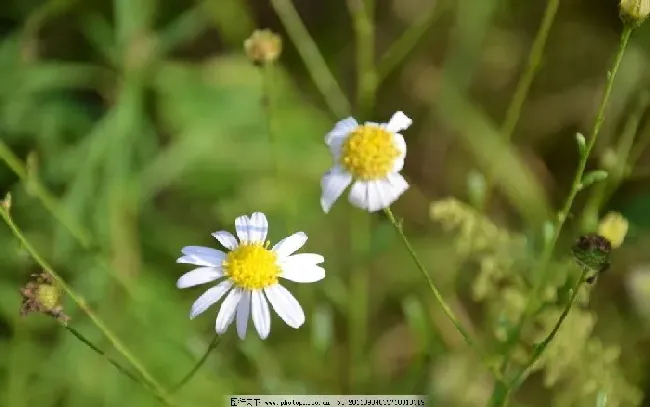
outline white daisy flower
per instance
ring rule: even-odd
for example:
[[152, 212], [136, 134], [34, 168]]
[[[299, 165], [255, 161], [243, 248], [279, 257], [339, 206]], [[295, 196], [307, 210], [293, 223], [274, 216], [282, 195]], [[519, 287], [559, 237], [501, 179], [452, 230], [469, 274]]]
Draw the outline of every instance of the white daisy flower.
[[190, 319], [194, 318], [202, 313], [225, 296], [216, 319], [216, 333], [223, 334], [235, 318], [238, 336], [244, 340], [246, 334], [249, 317], [252, 313], [253, 323], [261, 338], [265, 339], [269, 335], [271, 320], [268, 303], [279, 316], [291, 327], [298, 328], [305, 322], [305, 315], [299, 303], [290, 292], [279, 283], [279, 277], [299, 283], [309, 283], [318, 281], [324, 278], [325, 270], [317, 265], [325, 261], [321, 255], [309, 253], [293, 254], [303, 246], [307, 240], [306, 233], [298, 232], [281, 240], [270, 249], [266, 240], [268, 228], [267, 218], [263, 213], [255, 212], [250, 217], [240, 216], [235, 220], [236, 238], [228, 231], [219, 231], [211, 234], [229, 251], [225, 252], [211, 248], [196, 246], [187, 246], [182, 249], [183, 256], [178, 259], [177, 263], [193, 264], [199, 267], [181, 276], [177, 282], [177, 287], [181, 289], [207, 283], [215, 282], [214, 286], [210, 288], [195, 301], [191, 308]]
[[361, 125], [352, 117], [339, 121], [331, 132], [327, 134], [325, 140], [334, 158], [334, 166], [323, 177], [321, 181], [322, 190], [321, 205], [325, 213], [329, 212], [333, 204], [342, 194], [347, 187], [352, 183], [349, 200], [354, 206], [372, 212], [389, 207], [409, 186], [400, 173], [403, 167], [406, 154], [406, 142], [399, 132], [408, 128], [413, 122], [403, 112], [399, 111], [392, 116], [388, 123], [377, 123], [367, 122]]

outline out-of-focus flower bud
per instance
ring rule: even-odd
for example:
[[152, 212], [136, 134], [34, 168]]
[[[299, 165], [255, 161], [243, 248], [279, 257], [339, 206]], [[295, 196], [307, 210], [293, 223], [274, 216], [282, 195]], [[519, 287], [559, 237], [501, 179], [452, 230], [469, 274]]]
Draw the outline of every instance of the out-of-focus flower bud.
[[277, 60], [281, 53], [282, 49], [282, 42], [281, 38], [270, 30], [266, 29], [262, 30], [256, 30], [244, 43], [244, 48], [247, 55], [255, 65], [261, 65], [267, 63], [271, 63]]

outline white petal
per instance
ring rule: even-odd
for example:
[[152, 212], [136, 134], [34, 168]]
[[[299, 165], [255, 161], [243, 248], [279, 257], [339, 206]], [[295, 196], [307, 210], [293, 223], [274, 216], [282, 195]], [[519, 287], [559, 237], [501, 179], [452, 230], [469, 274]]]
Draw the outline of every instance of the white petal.
[[248, 320], [250, 315], [251, 301], [251, 295], [250, 291], [244, 291], [237, 307], [236, 320], [236, 324], [238, 336], [243, 340], [246, 336]]
[[325, 141], [328, 146], [332, 144], [336, 139], [345, 139], [351, 131], [358, 127], [358, 123], [353, 117], [349, 117], [336, 123], [332, 131], [329, 132], [326, 136]]
[[195, 256], [182, 256], [176, 260], [177, 263], [186, 264], [190, 264], [199, 266], [210, 267], [218, 267], [222, 264], [217, 265], [214, 265], [213, 262], [206, 261], [202, 259]]
[[190, 287], [211, 282], [219, 278], [225, 276], [222, 270], [212, 267], [201, 267], [186, 273], [180, 277], [177, 281], [177, 287], [181, 289]]
[[409, 185], [401, 174], [397, 173], [391, 173], [386, 179], [377, 181], [377, 190], [381, 195], [381, 204], [380, 202], [381, 209], [386, 208], [393, 204], [409, 187]]
[[226, 231], [219, 231], [211, 234], [216, 238], [222, 246], [230, 250], [234, 250], [238, 245], [238, 243], [236, 239], [230, 232]]
[[265, 288], [265, 293], [275, 312], [290, 326], [294, 328], [299, 328], [305, 321], [305, 316], [301, 306], [292, 294], [285, 288], [279, 284], [278, 284]]
[[272, 249], [277, 255], [281, 262], [285, 257], [289, 256], [299, 249], [306, 243], [307, 239], [307, 235], [303, 232], [297, 232], [283, 239], [274, 245]]
[[371, 212], [375, 212], [382, 209], [387, 208], [391, 202], [389, 198], [390, 196], [390, 192], [385, 190], [386, 188], [390, 188], [390, 184], [384, 180], [374, 180], [368, 182], [368, 210]]
[[319, 281], [325, 277], [325, 269], [316, 265], [323, 262], [324, 260], [323, 256], [311, 253], [302, 253], [287, 257], [280, 264], [281, 272], [280, 277], [284, 278], [288, 280], [300, 283], [309, 283]]
[[210, 248], [198, 246], [187, 246], [180, 251], [185, 255], [177, 260], [178, 263], [186, 263], [195, 264], [203, 266], [220, 266], [227, 255], [222, 251]]
[[349, 202], [353, 205], [364, 210], [368, 210], [368, 182], [359, 180], [353, 184], [349, 194]]
[[243, 215], [236, 218], [235, 222], [235, 226], [236, 232], [238, 238], [242, 244], [247, 244], [249, 241], [248, 227], [249, 219], [247, 215]]
[[209, 289], [196, 300], [193, 304], [191, 308], [190, 314], [190, 318], [193, 319], [202, 313], [215, 303], [220, 300], [223, 295], [232, 287], [232, 282], [228, 280], [222, 282], [216, 286]]
[[252, 243], [264, 243], [267, 235], [268, 229], [268, 222], [266, 217], [263, 213], [259, 212], [254, 212], [251, 216], [249, 220], [248, 227], [248, 231], [249, 241]]
[[406, 129], [412, 124], [412, 120], [408, 117], [401, 111], [397, 111], [391, 118], [387, 124], [385, 128], [390, 132], [396, 133]]
[[321, 183], [322, 193], [320, 201], [322, 209], [325, 213], [329, 212], [333, 204], [341, 195], [347, 187], [352, 181], [352, 175], [339, 166], [335, 166], [323, 176]]
[[399, 172], [403, 169], [405, 156], [406, 156], [407, 149], [405, 141], [403, 136], [398, 133], [393, 133], [393, 142], [395, 146], [400, 153], [400, 154], [395, 160], [393, 164], [392, 171], [395, 172]]
[[310, 266], [319, 264], [324, 262], [324, 258], [322, 255], [311, 253], [302, 253], [285, 257], [281, 263], [281, 265], [290, 264], [298, 264], [306, 266]]
[[227, 329], [234, 319], [237, 310], [237, 306], [242, 294], [242, 290], [236, 286], [227, 296], [222, 304], [220, 309], [216, 320], [215, 329], [218, 334], [223, 334]]
[[262, 291], [252, 291], [252, 318], [255, 326], [261, 339], [265, 339], [269, 336], [271, 319], [267, 301]]

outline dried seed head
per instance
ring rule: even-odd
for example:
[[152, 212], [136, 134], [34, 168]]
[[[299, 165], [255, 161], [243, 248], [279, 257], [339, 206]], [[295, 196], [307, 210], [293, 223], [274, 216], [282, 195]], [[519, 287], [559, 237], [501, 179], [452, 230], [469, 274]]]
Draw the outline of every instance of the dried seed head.
[[42, 313], [55, 318], [65, 324], [70, 318], [64, 312], [60, 303], [62, 294], [60, 288], [54, 284], [50, 275], [44, 272], [40, 274], [32, 275], [32, 279], [27, 283], [25, 287], [20, 290], [23, 300], [21, 308], [21, 315], [25, 316], [31, 313]]
[[620, 0], [620, 14], [623, 21], [629, 24], [636, 26], [640, 25], [650, 14], [650, 0]]
[[270, 30], [265, 29], [263, 30], [256, 30], [244, 43], [244, 48], [247, 55], [254, 64], [259, 65], [276, 61], [280, 55], [282, 50], [282, 42], [281, 38]]

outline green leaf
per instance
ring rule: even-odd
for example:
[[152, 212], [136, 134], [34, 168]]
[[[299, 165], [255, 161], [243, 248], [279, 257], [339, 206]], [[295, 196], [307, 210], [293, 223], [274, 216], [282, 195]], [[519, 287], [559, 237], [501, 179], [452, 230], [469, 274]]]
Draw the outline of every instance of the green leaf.
[[608, 399], [607, 395], [608, 394], [603, 391], [601, 391], [598, 393], [596, 406], [599, 407], [607, 407], [608, 403]]

